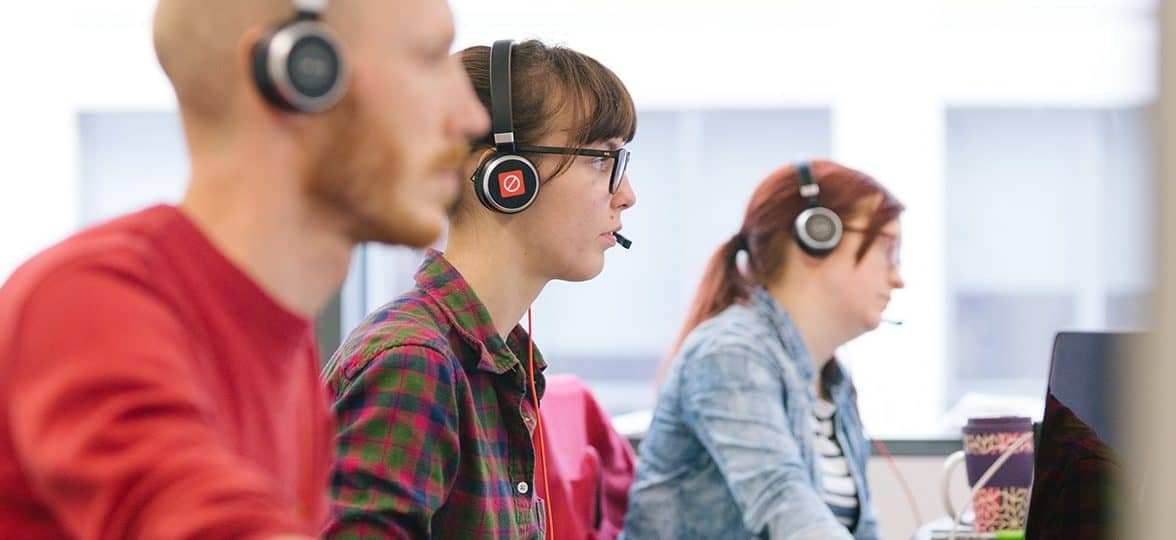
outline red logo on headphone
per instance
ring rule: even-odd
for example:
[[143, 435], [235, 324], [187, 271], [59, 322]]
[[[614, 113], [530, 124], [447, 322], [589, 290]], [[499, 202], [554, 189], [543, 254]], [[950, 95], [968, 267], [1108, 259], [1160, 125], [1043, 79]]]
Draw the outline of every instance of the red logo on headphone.
[[526, 195], [526, 187], [523, 178], [523, 170], [513, 170], [504, 172], [498, 174], [498, 179], [501, 197], [508, 198]]

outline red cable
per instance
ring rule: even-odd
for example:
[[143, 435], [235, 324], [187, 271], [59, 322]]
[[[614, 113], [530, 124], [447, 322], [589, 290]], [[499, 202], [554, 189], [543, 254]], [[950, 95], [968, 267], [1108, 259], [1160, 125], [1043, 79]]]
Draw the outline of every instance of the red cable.
[[905, 478], [898, 467], [896, 462], [889, 452], [885, 445], [879, 440], [871, 438], [871, 441], [891, 467], [892, 471], [899, 481], [903, 489], [916, 522], [915, 528], [917, 529], [925, 523], [922, 519], [921, 513], [918, 508], [913, 492]]
[[545, 515], [547, 523], [547, 538], [554, 538], [554, 524], [552, 514], [551, 502], [552, 497], [548, 481], [547, 464], [543, 431], [543, 425], [540, 410], [540, 405], [535, 383], [536, 375], [534, 363], [532, 310], [528, 308], [528, 360], [530, 376], [531, 397], [535, 410], [538, 434], [539, 460], [542, 465], [542, 476], [547, 500], [545, 504]]

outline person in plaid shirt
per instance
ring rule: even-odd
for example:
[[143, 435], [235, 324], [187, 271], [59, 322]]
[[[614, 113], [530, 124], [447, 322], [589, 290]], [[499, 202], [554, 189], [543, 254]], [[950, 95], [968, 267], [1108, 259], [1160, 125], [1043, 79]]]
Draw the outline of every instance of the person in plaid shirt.
[[1036, 461], [1040, 468], [1035, 475], [1025, 538], [1063, 538], [1076, 540], [1112, 538], [1114, 529], [1112, 501], [1126, 500], [1125, 493], [1117, 492], [1125, 487], [1120, 456], [1088, 425], [1051, 393], [1047, 393], [1045, 413], [1040, 433], [1048, 433], [1050, 439], [1037, 445], [1039, 454]]
[[[528, 40], [507, 49], [514, 135], [518, 150], [536, 165], [541, 192], [526, 210], [508, 215], [481, 201], [471, 181], [453, 212], [445, 253], [429, 250], [415, 277], [416, 287], [375, 311], [349, 336], [323, 369], [338, 423], [338, 454], [332, 477], [333, 505], [325, 536], [332, 538], [538, 538], [546, 533], [544, 504], [535, 495], [537, 453], [531, 443], [538, 422], [531, 389], [542, 396], [544, 360], [518, 321], [550, 280], [585, 281], [602, 272], [605, 251], [616, 244], [613, 234], [621, 228], [621, 213], [635, 204], [635, 196], [624, 170], [628, 152], [621, 147], [635, 136], [636, 114], [630, 95], [616, 75], [590, 57], [570, 49]], [[483, 105], [491, 111], [490, 47], [480, 46], [458, 53]], [[494, 138], [487, 136], [464, 164], [466, 177], [476, 180], [478, 166], [495, 154]], [[503, 172], [502, 194], [535, 186], [511, 186]]]

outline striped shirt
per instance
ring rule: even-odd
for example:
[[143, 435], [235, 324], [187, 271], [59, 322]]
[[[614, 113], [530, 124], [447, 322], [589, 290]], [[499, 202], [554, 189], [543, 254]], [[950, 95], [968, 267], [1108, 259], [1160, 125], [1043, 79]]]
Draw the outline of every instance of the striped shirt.
[[836, 413], [836, 404], [819, 397], [814, 404], [813, 417], [814, 446], [824, 490], [822, 497], [840, 523], [853, 530], [859, 515], [859, 506], [856, 487], [848, 466], [848, 462], [840, 445], [834, 436], [833, 419]]

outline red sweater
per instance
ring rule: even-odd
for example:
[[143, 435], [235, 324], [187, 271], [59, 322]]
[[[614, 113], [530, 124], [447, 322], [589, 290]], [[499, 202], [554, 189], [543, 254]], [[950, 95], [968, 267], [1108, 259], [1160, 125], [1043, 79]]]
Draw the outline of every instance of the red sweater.
[[333, 431], [325, 394], [320, 382], [311, 322], [285, 310], [236, 267], [175, 207], [158, 206], [82, 232], [26, 262], [0, 290], [0, 538], [209, 538], [249, 538], [289, 532], [316, 534], [324, 523]]

